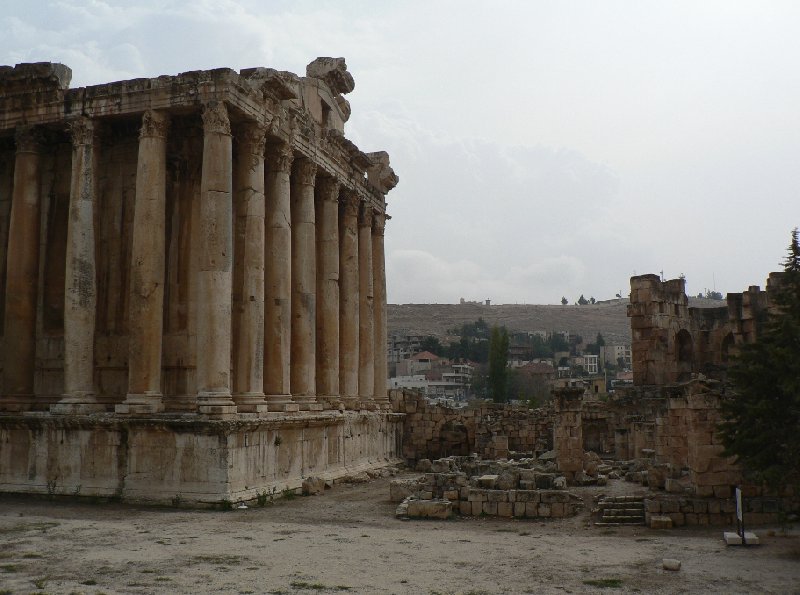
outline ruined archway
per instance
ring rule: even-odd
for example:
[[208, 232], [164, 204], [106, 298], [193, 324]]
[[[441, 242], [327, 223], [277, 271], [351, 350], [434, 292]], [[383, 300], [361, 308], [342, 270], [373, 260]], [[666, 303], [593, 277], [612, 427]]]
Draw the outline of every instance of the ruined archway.
[[676, 334], [675, 341], [676, 369], [676, 381], [685, 381], [690, 379], [693, 367], [694, 352], [692, 336], [686, 329], [682, 329]]

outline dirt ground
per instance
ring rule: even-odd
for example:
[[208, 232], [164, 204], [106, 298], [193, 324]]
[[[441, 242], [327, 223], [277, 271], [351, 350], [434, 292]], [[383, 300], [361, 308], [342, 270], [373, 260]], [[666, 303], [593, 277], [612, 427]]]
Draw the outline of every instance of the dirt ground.
[[[800, 593], [800, 532], [795, 528], [787, 537], [769, 534], [770, 527], [757, 529], [763, 545], [744, 548], [724, 546], [721, 528], [652, 530], [641, 527], [605, 528], [591, 526], [588, 511], [572, 519], [547, 521], [457, 517], [449, 521], [412, 521], [394, 519], [395, 505], [388, 500], [388, 478], [364, 484], [335, 486], [321, 495], [280, 501], [268, 506], [222, 512], [143, 508], [113, 504], [98, 505], [5, 497], [0, 500], [0, 594], [227, 593], [369, 593], [424, 594], [640, 592], [648, 593]], [[662, 569], [662, 558], [681, 559], [682, 569], [673, 573]]]

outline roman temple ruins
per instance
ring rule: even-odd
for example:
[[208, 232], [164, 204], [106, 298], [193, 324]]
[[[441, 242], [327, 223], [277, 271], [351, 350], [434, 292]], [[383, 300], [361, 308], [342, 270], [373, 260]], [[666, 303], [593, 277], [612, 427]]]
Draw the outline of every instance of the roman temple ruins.
[[398, 182], [385, 152], [364, 153], [343, 135], [354, 81], [342, 58], [318, 58], [308, 65], [305, 76], [264, 68], [198, 71], [70, 89], [71, 69], [59, 63], [0, 66], [0, 323], [2, 330], [2, 392], [0, 396], [0, 491], [109, 497], [138, 501], [209, 504], [255, 498], [259, 493], [297, 487], [305, 476], [332, 478], [393, 463], [400, 457], [401, 416], [392, 412], [386, 390], [386, 289], [384, 259], [385, 196]]

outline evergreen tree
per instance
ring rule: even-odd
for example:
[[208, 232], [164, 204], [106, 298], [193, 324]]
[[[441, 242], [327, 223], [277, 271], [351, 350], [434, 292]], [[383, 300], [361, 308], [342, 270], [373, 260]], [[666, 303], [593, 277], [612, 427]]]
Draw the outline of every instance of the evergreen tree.
[[503, 402], [506, 397], [506, 390], [508, 373], [507, 366], [509, 339], [507, 331], [504, 327], [492, 327], [489, 349], [489, 372], [488, 377], [489, 391], [492, 398], [495, 402]]
[[719, 425], [727, 456], [735, 455], [750, 479], [764, 481], [774, 488], [789, 485], [800, 486], [800, 248], [795, 228], [782, 275], [776, 288], [770, 294], [770, 304], [776, 306], [776, 312], [767, 319], [755, 343], [742, 346], [740, 353], [729, 370], [729, 375], [733, 383], [734, 395], [722, 403], [722, 412], [726, 421]]

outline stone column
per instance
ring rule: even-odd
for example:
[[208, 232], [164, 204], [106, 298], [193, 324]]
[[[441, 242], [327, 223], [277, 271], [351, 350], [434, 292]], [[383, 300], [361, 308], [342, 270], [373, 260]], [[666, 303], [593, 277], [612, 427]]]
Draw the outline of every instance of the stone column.
[[202, 414], [217, 418], [230, 416], [236, 413], [236, 407], [232, 399], [230, 387], [232, 271], [233, 254], [232, 218], [232, 141], [227, 110], [223, 102], [211, 101], [205, 105], [202, 114], [204, 134], [199, 212], [199, 239], [197, 263], [197, 326], [196, 349], [198, 400], [198, 411]]
[[164, 285], [165, 281], [165, 220], [166, 198], [166, 142], [168, 118], [164, 113], [148, 110], [143, 116], [140, 130], [132, 240], [129, 319], [129, 358], [128, 393], [125, 401], [114, 408], [116, 412], [122, 414], [144, 414], [164, 411], [161, 389]]
[[372, 227], [372, 255], [374, 300], [373, 304], [374, 314], [374, 395], [376, 402], [388, 406], [389, 401], [387, 393], [387, 330], [385, 256], [384, 251], [384, 234], [386, 217], [384, 213], [376, 210], [373, 214]]
[[373, 304], [374, 296], [371, 231], [372, 227], [372, 209], [365, 201], [361, 206], [359, 214], [358, 235], [359, 306], [359, 392], [362, 402], [370, 406], [374, 406], [374, 309]]
[[322, 408], [316, 401], [316, 262], [314, 197], [315, 179], [317, 166], [310, 160], [303, 158], [295, 160], [291, 180], [291, 224], [292, 228], [291, 251], [291, 276], [292, 286], [291, 309], [291, 356], [290, 385], [293, 398], [300, 406], [300, 410], [317, 410]]
[[339, 394], [339, 252], [338, 209], [339, 183], [334, 177], [323, 177], [318, 180], [317, 185], [317, 293], [316, 333], [317, 337], [316, 364], [317, 394], [323, 397], [338, 398]]
[[7, 254], [7, 271], [4, 321], [5, 339], [4, 389], [0, 399], [0, 409], [11, 411], [22, 411], [35, 408], [34, 387], [36, 337], [36, 313], [39, 266], [40, 216], [40, 161], [41, 141], [38, 130], [31, 126], [19, 126], [16, 133], [16, 151]]
[[339, 328], [339, 380], [340, 394], [347, 409], [357, 409], [359, 398], [359, 286], [358, 263], [358, 216], [359, 200], [357, 195], [351, 190], [343, 188], [339, 214], [339, 256], [340, 276], [339, 293], [340, 297]]
[[267, 411], [263, 382], [264, 350], [264, 270], [265, 250], [264, 235], [265, 215], [264, 192], [264, 152], [266, 128], [262, 124], [250, 123], [242, 131], [237, 140], [236, 184], [237, 192], [236, 202], [237, 232], [236, 256], [237, 284], [235, 295], [238, 299], [234, 305], [234, 352], [233, 365], [234, 399], [240, 413], [262, 413]]
[[89, 118], [80, 117], [70, 123], [73, 148], [66, 254], [64, 326], [64, 394], [59, 402], [51, 406], [51, 412], [59, 414], [81, 414], [104, 411], [105, 406], [97, 402], [94, 386], [94, 341], [96, 318], [96, 272], [94, 214], [95, 192], [94, 165], [94, 123]]
[[293, 159], [291, 145], [282, 143], [269, 145], [266, 152], [267, 168], [265, 179], [265, 305], [264, 368], [264, 385], [269, 411], [285, 412], [298, 411], [298, 405], [292, 402], [290, 391], [291, 287], [291, 251], [290, 176]]

